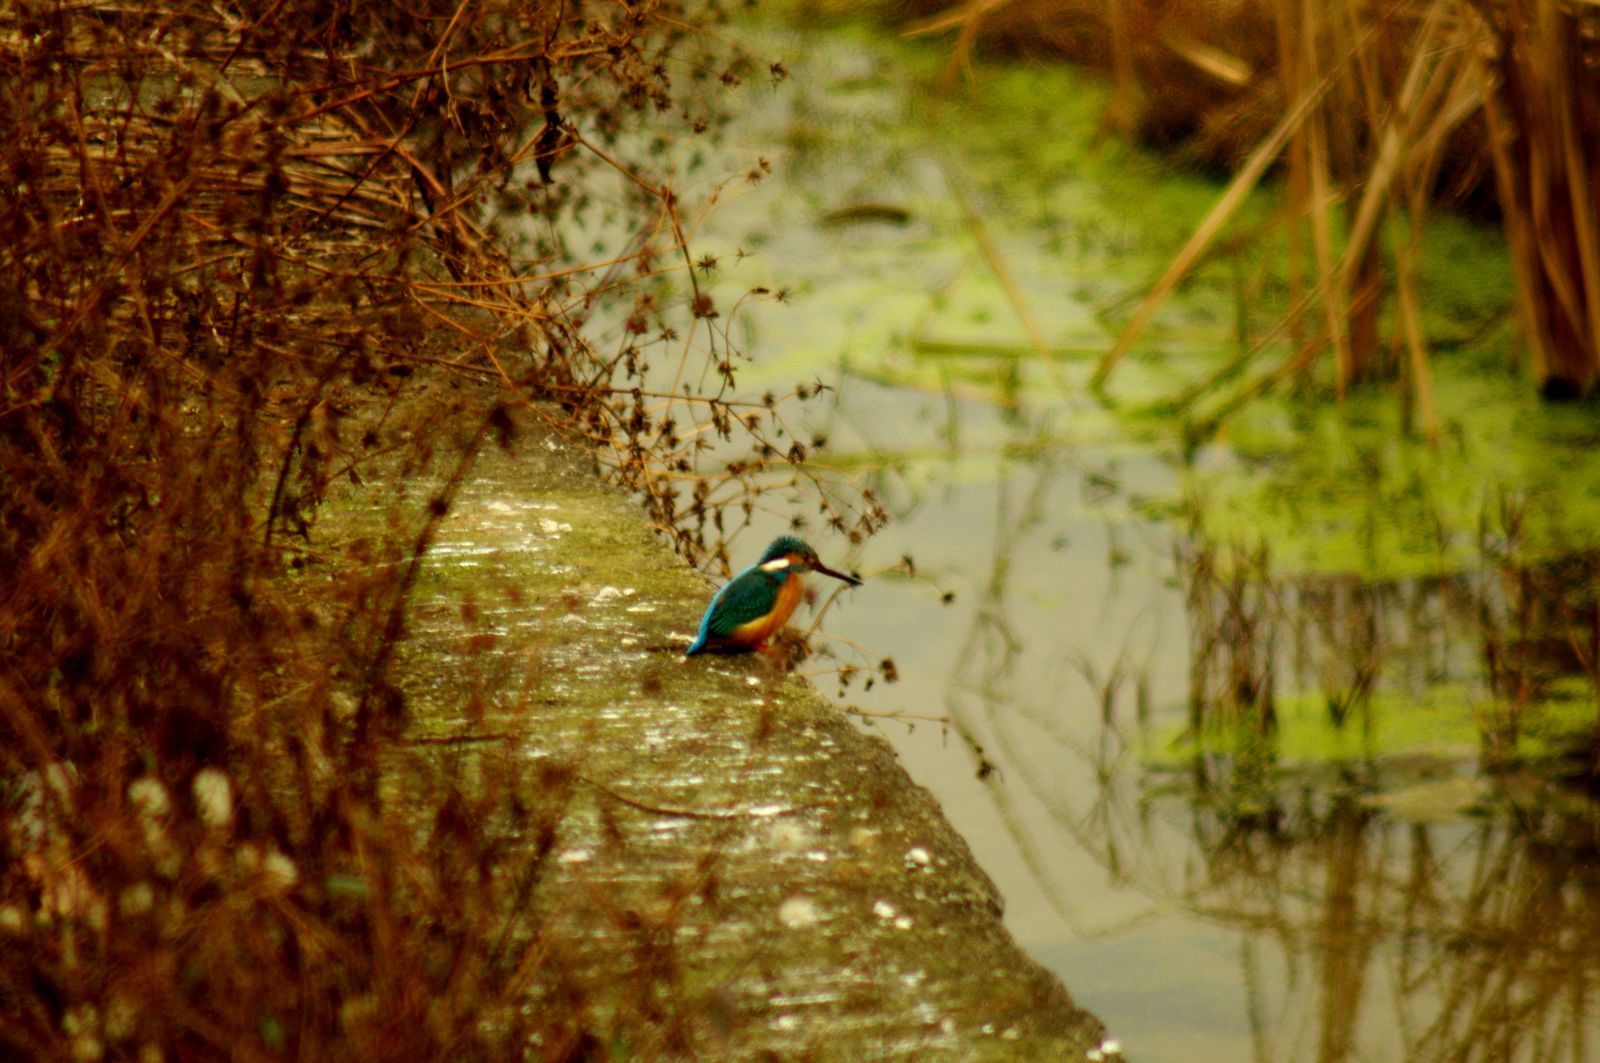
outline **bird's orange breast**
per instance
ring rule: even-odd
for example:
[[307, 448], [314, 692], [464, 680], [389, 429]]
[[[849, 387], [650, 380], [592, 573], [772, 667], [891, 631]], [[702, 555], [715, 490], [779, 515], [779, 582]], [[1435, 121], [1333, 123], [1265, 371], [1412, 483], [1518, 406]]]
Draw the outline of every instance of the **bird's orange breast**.
[[772, 609], [764, 616], [741, 625], [732, 632], [730, 641], [749, 646], [757, 646], [782, 628], [797, 607], [803, 592], [803, 577], [798, 573], [790, 573], [778, 590]]

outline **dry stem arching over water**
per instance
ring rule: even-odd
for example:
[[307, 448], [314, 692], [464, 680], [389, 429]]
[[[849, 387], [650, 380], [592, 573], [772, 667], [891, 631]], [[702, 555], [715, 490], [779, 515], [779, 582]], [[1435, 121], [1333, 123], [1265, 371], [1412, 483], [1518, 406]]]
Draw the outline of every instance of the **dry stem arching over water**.
[[[157, 1046], [172, 1058], [289, 1051], [298, 1058], [513, 1056], [531, 1029], [579, 1054], [592, 1039], [576, 1006], [532, 1014], [521, 1007], [545, 970], [505, 922], [548, 859], [569, 781], [513, 759], [470, 776], [425, 758], [389, 763], [407, 707], [391, 672], [419, 562], [477, 452], [512, 435], [515, 409], [528, 404], [593, 450], [692, 558], [719, 552], [726, 508], [751, 504], [755, 476], [805, 456], [768, 403], [724, 402], [735, 359], [721, 309], [700, 293], [686, 233], [702, 203], [680, 195], [664, 156], [718, 126], [732, 93], [783, 75], [722, 40], [716, 3], [333, 5], [292, 1], [271, 6], [11, 3], [0, 14], [0, 187], [0, 482], [0, 776], [6, 780], [0, 902], [0, 1046], [25, 1058], [93, 1057]], [[339, 483], [360, 483], [376, 469], [394, 486], [386, 532], [330, 545], [316, 536], [317, 507]], [[752, 452], [717, 479], [701, 479], [695, 455], [717, 435]], [[855, 536], [880, 519], [869, 498], [856, 508], [823, 490], [824, 519]], [[397, 772], [438, 810], [432, 824], [413, 824], [388, 790]], [[501, 834], [509, 821], [540, 844], [510, 850]]]

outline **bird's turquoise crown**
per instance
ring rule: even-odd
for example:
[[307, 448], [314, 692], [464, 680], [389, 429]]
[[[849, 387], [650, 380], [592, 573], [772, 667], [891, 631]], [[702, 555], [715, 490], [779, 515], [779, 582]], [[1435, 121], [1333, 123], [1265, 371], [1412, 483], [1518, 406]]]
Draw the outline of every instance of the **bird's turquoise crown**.
[[774, 540], [763, 553], [758, 564], [764, 564], [778, 559], [790, 554], [797, 554], [811, 561], [818, 557], [815, 550], [805, 541], [794, 535], [784, 535]]

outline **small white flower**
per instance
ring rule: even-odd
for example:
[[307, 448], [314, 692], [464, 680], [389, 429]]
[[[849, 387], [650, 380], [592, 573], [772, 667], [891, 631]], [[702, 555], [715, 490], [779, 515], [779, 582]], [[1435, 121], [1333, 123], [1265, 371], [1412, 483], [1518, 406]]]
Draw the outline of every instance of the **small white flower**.
[[266, 855], [261, 865], [261, 873], [270, 886], [279, 891], [286, 891], [292, 888], [298, 880], [298, 871], [296, 866], [288, 856], [276, 849], [272, 849]]
[[138, 1018], [138, 1012], [133, 1002], [124, 996], [114, 995], [107, 1005], [104, 1020], [105, 1033], [111, 1040], [121, 1040], [130, 1036], [135, 1031]]
[[170, 811], [171, 803], [167, 791], [160, 781], [152, 777], [147, 776], [136, 780], [129, 785], [127, 794], [129, 803], [145, 816], [152, 819], [163, 817]]
[[80, 1033], [72, 1038], [71, 1049], [73, 1058], [81, 1063], [95, 1063], [104, 1057], [105, 1047], [100, 1038], [90, 1033]]
[[64, 800], [70, 796], [76, 776], [76, 771], [69, 765], [58, 763], [52, 763], [43, 770], [43, 777], [44, 785], [58, 798]]
[[120, 894], [118, 904], [120, 912], [126, 917], [139, 916], [149, 912], [153, 908], [155, 899], [153, 887], [147, 882], [139, 882], [125, 888]]
[[213, 828], [225, 828], [231, 821], [233, 813], [233, 797], [229, 780], [223, 772], [214, 768], [205, 768], [196, 774], [191, 787], [201, 821]]
[[63, 814], [69, 812], [76, 773], [69, 765], [53, 763], [42, 770], [26, 773], [20, 781], [17, 805], [13, 821], [23, 841], [30, 847], [42, 846], [51, 836], [59, 835]]
[[82, 1004], [68, 1008], [62, 1016], [62, 1026], [63, 1032], [72, 1035], [93, 1031], [99, 1024], [99, 1011], [91, 1004]]

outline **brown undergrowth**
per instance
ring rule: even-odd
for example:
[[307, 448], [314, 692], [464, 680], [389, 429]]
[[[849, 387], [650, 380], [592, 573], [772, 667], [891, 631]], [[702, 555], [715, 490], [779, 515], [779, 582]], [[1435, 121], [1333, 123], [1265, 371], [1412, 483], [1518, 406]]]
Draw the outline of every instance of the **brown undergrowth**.
[[[532, 777], [521, 757], [468, 773], [392, 747], [408, 708], [389, 674], [418, 563], [478, 450], [510, 438], [509, 404], [535, 404], [639, 494], [687, 555], [718, 552], [724, 506], [749, 504], [771, 467], [803, 462], [769, 402], [742, 408], [727, 400], [733, 360], [714, 305], [696, 288], [672, 152], [716, 123], [733, 85], [775, 75], [705, 29], [722, 16], [714, 3], [412, 5], [23, 3], [0, 13], [0, 593], [0, 1054], [23, 1058], [516, 1058], [537, 1031], [545, 1058], [584, 1058], [607, 1032], [580, 1002], [548, 993], [551, 959], [517, 913], [551, 846], [571, 784], [559, 771]], [[294, 573], [332, 484], [360, 481], [376, 461], [400, 470], [395, 483], [434, 483], [424, 497], [387, 497], [388, 533], [348, 547], [357, 563], [310, 587]], [[711, 387], [656, 394], [644, 359], [663, 350], [692, 367], [709, 357]], [[708, 478], [696, 456], [719, 435], [751, 456]], [[861, 517], [824, 493], [824, 518], [856, 535], [878, 519], [869, 499]], [[622, 234], [603, 253], [568, 241], [605, 225]]]

